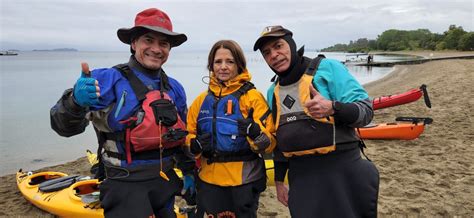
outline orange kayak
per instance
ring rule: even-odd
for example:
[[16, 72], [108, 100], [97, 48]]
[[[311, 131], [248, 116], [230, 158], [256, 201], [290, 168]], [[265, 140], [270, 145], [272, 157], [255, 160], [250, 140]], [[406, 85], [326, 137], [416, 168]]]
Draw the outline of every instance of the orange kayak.
[[401, 117], [396, 119], [398, 121], [403, 121], [401, 122], [389, 123], [372, 125], [367, 127], [357, 128], [356, 131], [362, 139], [389, 139], [410, 140], [418, 138], [423, 132], [426, 124], [430, 124], [433, 120], [430, 118], [411, 118]]

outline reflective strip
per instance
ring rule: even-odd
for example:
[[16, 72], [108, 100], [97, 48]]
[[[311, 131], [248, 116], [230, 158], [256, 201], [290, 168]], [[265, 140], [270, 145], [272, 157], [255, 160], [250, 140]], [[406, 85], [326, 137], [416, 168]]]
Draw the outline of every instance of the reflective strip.
[[[233, 123], [237, 123], [237, 121], [235, 120], [223, 117], [217, 117], [218, 120], [225, 120]], [[214, 119], [211, 117], [204, 117], [197, 120], [197, 122], [199, 122], [205, 120]]]
[[329, 146], [317, 148], [301, 151], [283, 152], [282, 152], [285, 157], [300, 156], [312, 154], [326, 154], [328, 153], [336, 150], [336, 146], [335, 144]]

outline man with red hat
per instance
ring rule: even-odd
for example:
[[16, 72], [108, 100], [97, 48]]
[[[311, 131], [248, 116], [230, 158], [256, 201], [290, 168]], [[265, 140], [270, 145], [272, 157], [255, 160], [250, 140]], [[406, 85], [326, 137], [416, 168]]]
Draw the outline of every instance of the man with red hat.
[[[135, 19], [135, 25], [131, 28], [122, 28], [117, 31], [118, 38], [125, 44], [129, 44], [132, 55], [127, 63], [108, 68], [97, 69], [90, 72], [86, 63], [82, 63], [82, 73], [73, 88], [66, 90], [61, 98], [51, 110], [51, 126], [59, 135], [68, 137], [82, 133], [91, 121], [97, 134], [99, 143], [98, 155], [101, 167], [97, 176], [103, 180], [100, 186], [100, 200], [106, 217], [175, 217], [173, 209], [175, 195], [179, 193], [191, 197], [194, 193], [194, 160], [184, 145], [187, 132], [185, 126], [187, 111], [185, 91], [180, 83], [166, 74], [162, 67], [167, 60], [172, 47], [179, 46], [187, 40], [186, 35], [174, 32], [171, 21], [166, 13], [156, 8], [151, 8], [138, 13]], [[184, 176], [182, 182], [173, 169], [175, 165], [182, 170]]]
[[[289, 208], [292, 217], [377, 217], [379, 174], [373, 162], [361, 158], [360, 151], [363, 147], [363, 143], [356, 134], [355, 128], [364, 126], [371, 122], [373, 115], [372, 104], [366, 91], [339, 61], [325, 58], [322, 54], [312, 59], [304, 56], [304, 47], [298, 50], [291, 31], [281, 26], [270, 26], [265, 28], [255, 43], [254, 50], [259, 50], [268, 65], [278, 78], [268, 91], [267, 96], [275, 124], [274, 131], [277, 141], [277, 147], [274, 152], [275, 182], [278, 200]], [[288, 171], [289, 191], [283, 182]]]

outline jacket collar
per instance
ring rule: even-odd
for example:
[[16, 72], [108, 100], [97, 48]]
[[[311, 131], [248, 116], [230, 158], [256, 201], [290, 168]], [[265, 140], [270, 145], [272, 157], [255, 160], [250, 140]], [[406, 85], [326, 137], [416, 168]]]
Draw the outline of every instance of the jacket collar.
[[138, 62], [134, 56], [135, 55], [131, 55], [129, 61], [128, 65], [132, 68], [138, 70], [138, 71], [148, 75], [152, 77], [157, 77], [162, 69], [161, 68], [157, 70], [153, 70], [146, 68]]
[[209, 85], [209, 90], [216, 96], [225, 96], [230, 94], [236, 91], [246, 82], [251, 80], [251, 76], [247, 69], [246, 69], [241, 73], [239, 74], [235, 77], [225, 82], [220, 81], [216, 78], [214, 73], [212, 71], [211, 73], [211, 77]]

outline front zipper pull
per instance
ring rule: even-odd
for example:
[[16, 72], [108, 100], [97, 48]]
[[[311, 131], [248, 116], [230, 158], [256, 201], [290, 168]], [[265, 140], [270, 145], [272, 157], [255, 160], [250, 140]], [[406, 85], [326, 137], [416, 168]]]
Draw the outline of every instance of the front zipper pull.
[[124, 90], [122, 94], [121, 99], [120, 98], [119, 103], [115, 112], [114, 117], [117, 118], [125, 102], [125, 99], [127, 95], [127, 91]]
[[226, 108], [226, 112], [225, 115], [232, 115], [233, 111], [233, 104], [232, 99], [228, 99], [227, 102]]

